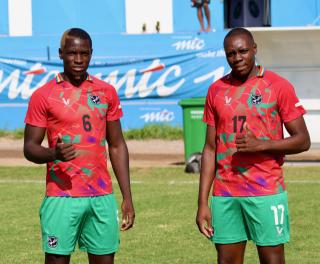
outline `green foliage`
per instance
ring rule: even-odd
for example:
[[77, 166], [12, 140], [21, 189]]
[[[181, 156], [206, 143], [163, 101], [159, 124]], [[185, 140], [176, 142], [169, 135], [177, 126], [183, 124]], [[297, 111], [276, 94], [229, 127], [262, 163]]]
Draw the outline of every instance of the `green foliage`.
[[[136, 219], [134, 228], [126, 232], [122, 232], [120, 249], [116, 256], [115, 263], [124, 264], [172, 264], [195, 264], [216, 263], [216, 253], [213, 245], [198, 232], [195, 222], [199, 174], [185, 174], [182, 167], [175, 168], [156, 168], [132, 169], [131, 174], [133, 195], [136, 213]], [[16, 168], [0, 167], [0, 209], [1, 213], [0, 222], [0, 242], [1, 254], [0, 263], [21, 264], [34, 264], [43, 263], [43, 254], [41, 250], [41, 240], [38, 211], [45, 190], [45, 165], [35, 167], [20, 167]], [[318, 263], [320, 258], [319, 248], [320, 220], [319, 208], [320, 192], [320, 167], [286, 167], [285, 176], [287, 182], [291, 222], [291, 242], [286, 245], [286, 262], [291, 264]], [[258, 257], [253, 243], [249, 242], [245, 255], [245, 264], [258, 264]], [[71, 263], [84, 264], [89, 263], [85, 254], [77, 249], [71, 259]], [[119, 206], [121, 201], [121, 195], [115, 179], [113, 179], [115, 192]]]
[[16, 129], [12, 131], [6, 130], [0, 130], [0, 137], [5, 137], [15, 139], [19, 139], [23, 138], [24, 134], [24, 129]]
[[[182, 128], [169, 126], [170, 125], [148, 125], [140, 129], [134, 129], [126, 131], [123, 132], [125, 139], [132, 140], [156, 139], [173, 140], [178, 140], [183, 138], [183, 132]], [[17, 129], [12, 131], [6, 130], [0, 130], [0, 137], [5, 137], [15, 139], [19, 139], [23, 138], [24, 130], [22, 129]]]
[[156, 139], [175, 140], [182, 139], [183, 137], [183, 132], [182, 128], [169, 126], [170, 125], [148, 125], [140, 129], [135, 129], [129, 130], [124, 132], [124, 137], [127, 139], [139, 140], [150, 139]]

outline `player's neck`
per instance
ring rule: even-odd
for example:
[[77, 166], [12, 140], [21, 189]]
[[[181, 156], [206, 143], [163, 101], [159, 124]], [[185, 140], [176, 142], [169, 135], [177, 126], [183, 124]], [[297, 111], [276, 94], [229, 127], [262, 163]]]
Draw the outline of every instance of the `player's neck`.
[[259, 66], [255, 65], [254, 65], [250, 72], [249, 73], [249, 74], [242, 76], [235, 75], [233, 72], [231, 73], [233, 77], [233, 78], [242, 83], [246, 83], [245, 82], [253, 77], [257, 76], [259, 70]]
[[68, 74], [64, 72], [62, 74], [63, 79], [68, 82], [72, 84], [72, 85], [77, 87], [81, 86], [81, 85], [87, 78], [88, 74], [86, 73], [85, 75], [79, 76], [75, 76]]

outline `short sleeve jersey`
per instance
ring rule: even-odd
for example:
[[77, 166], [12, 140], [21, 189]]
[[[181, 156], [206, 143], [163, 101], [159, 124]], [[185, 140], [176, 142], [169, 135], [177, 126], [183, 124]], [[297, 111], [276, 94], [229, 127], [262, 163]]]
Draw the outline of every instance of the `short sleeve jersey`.
[[245, 122], [257, 138], [264, 140], [275, 140], [283, 138], [283, 123], [289, 122], [301, 116], [306, 112], [299, 102], [292, 85], [285, 79], [270, 71], [264, 71], [263, 67], [259, 67], [259, 71], [257, 75], [242, 83], [233, 78], [231, 74], [227, 75], [211, 85], [207, 94], [204, 112], [204, 122], [216, 128], [216, 166], [213, 187], [213, 195], [218, 196], [259, 196], [276, 194], [285, 191], [285, 185], [281, 166], [285, 157], [264, 152], [246, 153], [237, 152], [235, 141], [237, 134], [246, 133], [243, 127]]
[[118, 120], [122, 115], [122, 111], [119, 99], [116, 91], [114, 87], [92, 76], [88, 75], [87, 79], [82, 83], [80, 87], [76, 87], [64, 80], [60, 73], [55, 78], [35, 91], [31, 97], [25, 120], [25, 123], [34, 126], [46, 128], [47, 132], [48, 145], [52, 148], [56, 145], [58, 134], [62, 134], [62, 139], [64, 143], [73, 143], [77, 153], [77, 158], [68, 162], [64, 162], [57, 160], [47, 163], [46, 188], [46, 196], [69, 196], [73, 197], [90, 196], [97, 196], [112, 193], [112, 187], [111, 178], [108, 172], [107, 167], [106, 134], [106, 122]]

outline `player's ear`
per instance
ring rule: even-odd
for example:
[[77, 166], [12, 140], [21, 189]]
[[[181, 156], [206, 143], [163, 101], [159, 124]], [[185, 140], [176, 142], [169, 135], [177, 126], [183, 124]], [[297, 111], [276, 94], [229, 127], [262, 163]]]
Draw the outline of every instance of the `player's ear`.
[[255, 42], [253, 45], [254, 54], [256, 55], [257, 53], [257, 44]]
[[62, 51], [60, 47], [59, 50], [59, 58], [62, 59]]

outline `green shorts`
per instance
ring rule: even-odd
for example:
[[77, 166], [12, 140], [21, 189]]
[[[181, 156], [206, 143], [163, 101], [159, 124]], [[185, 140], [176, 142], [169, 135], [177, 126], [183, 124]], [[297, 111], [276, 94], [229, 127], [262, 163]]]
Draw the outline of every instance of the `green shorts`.
[[212, 220], [212, 225], [215, 233], [211, 239], [214, 243], [221, 244], [230, 244], [250, 240], [254, 241], [256, 245], [263, 246], [270, 246], [282, 244], [288, 242], [290, 238], [290, 231], [287, 192], [274, 195], [253, 197], [228, 197], [212, 196], [211, 202]]
[[40, 218], [42, 233], [42, 238], [43, 250], [47, 253], [62, 255], [69, 255], [74, 251], [77, 241], [80, 249], [92, 254], [99, 255], [111, 254], [117, 251], [119, 244], [119, 227], [117, 211], [117, 205], [115, 200], [114, 193], [109, 195], [93, 197], [45, 197], [40, 208]]

